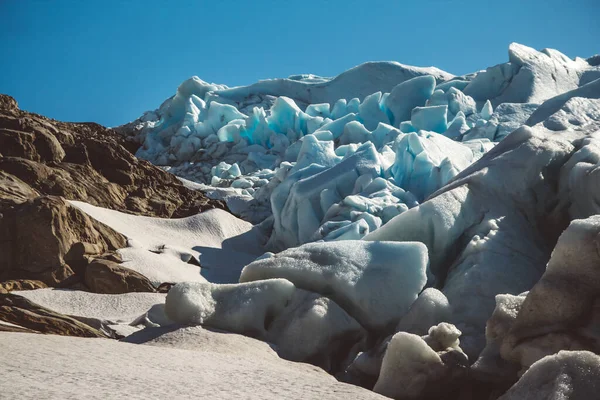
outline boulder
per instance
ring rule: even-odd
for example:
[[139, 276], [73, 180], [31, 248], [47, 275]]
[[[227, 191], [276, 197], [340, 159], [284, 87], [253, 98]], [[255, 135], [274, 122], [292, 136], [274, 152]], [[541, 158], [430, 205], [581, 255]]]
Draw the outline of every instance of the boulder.
[[122, 266], [115, 262], [101, 259], [94, 259], [85, 269], [85, 283], [90, 290], [95, 293], [112, 294], [119, 294], [133, 292], [155, 292], [155, 289], [151, 282], [144, 276], [137, 272]]
[[73, 268], [80, 262], [70, 251], [75, 243], [84, 242], [96, 244], [100, 253], [127, 246], [125, 237], [103, 224], [90, 218], [84, 213], [61, 198], [52, 196], [42, 196], [22, 204], [7, 212], [0, 221], [0, 276], [37, 279], [51, 286], [57, 285], [74, 274]]
[[36, 332], [68, 336], [93, 337], [107, 337], [99, 331], [83, 323], [65, 315], [60, 314], [40, 306], [20, 296], [11, 294], [0, 294], [0, 321], [5, 321]]
[[0, 282], [0, 293], [7, 293], [13, 291], [35, 290], [36, 289], [46, 288], [48, 287], [44, 282], [37, 280], [25, 280], [21, 279], [19, 280], [9, 280]]
[[36, 198], [39, 194], [36, 190], [32, 189], [29, 185], [14, 176], [0, 170], [0, 209], [11, 207], [22, 203], [30, 199]]

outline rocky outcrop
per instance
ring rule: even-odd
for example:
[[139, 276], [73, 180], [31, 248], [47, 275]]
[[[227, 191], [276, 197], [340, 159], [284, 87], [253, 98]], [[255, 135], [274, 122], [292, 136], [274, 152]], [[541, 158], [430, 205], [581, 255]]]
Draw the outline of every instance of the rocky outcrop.
[[85, 270], [85, 284], [93, 293], [114, 294], [119, 294], [133, 292], [155, 292], [155, 289], [151, 282], [144, 276], [137, 272], [122, 266], [115, 262], [108, 260], [96, 259], [89, 264]]
[[139, 146], [125, 139], [114, 131], [94, 123], [68, 123], [52, 120], [39, 115], [19, 110], [15, 100], [5, 95], [0, 95], [0, 202], [0, 206], [22, 202], [39, 194], [62, 196], [70, 200], [79, 200], [103, 207], [147, 216], [170, 217], [185, 217], [212, 208], [226, 208], [222, 202], [208, 199], [202, 193], [185, 188], [176, 177], [144, 161], [137, 159], [132, 153]]
[[91, 337], [107, 337], [103, 333], [83, 323], [65, 315], [60, 314], [40, 306], [20, 296], [11, 294], [0, 294], [0, 320], [5, 321], [36, 332], [68, 336]]
[[77, 251], [77, 246], [71, 251], [74, 246], [80, 242], [94, 243], [97, 247], [97, 254], [126, 247], [126, 239], [120, 234], [103, 224], [90, 218], [84, 213], [61, 198], [52, 196], [41, 196], [6, 211], [0, 221], [0, 276], [9, 279], [25, 278], [30, 279], [37, 279], [49, 285], [54, 286], [63, 282], [74, 274], [78, 267], [88, 264]]
[[[144, 161], [138, 160], [131, 152], [138, 147], [112, 130], [93, 123], [68, 123], [52, 120], [39, 115], [19, 110], [16, 100], [8, 96], [0, 95], [0, 280], [13, 279], [35, 279], [51, 286], [70, 286], [83, 280], [85, 268], [93, 258], [126, 246], [125, 238], [106, 226], [90, 218], [64, 200], [80, 200], [102, 207], [146, 216], [169, 217], [185, 217], [212, 208], [224, 208], [223, 202], [207, 199], [202, 193], [187, 189], [172, 175]], [[127, 290], [130, 286], [136, 290], [154, 291], [148, 283], [130, 273], [112, 268], [113, 279], [101, 278], [106, 282], [121, 282], [118, 287], [97, 289], [104, 293]], [[111, 261], [119, 262], [118, 257], [110, 256]], [[91, 279], [95, 286], [97, 279]]]

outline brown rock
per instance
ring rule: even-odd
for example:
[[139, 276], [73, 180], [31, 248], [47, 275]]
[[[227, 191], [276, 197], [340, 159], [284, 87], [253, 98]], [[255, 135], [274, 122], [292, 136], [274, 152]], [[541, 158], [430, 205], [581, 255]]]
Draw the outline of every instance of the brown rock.
[[0, 290], [4, 290], [4, 294], [13, 291], [33, 290], [38, 289], [47, 288], [48, 286], [44, 283], [38, 280], [25, 280], [22, 279], [18, 280], [11, 280], [0, 282]]
[[0, 94], [0, 109], [6, 110], [9, 111], [18, 111], [18, 104], [16, 100], [12, 97], [7, 95]]
[[[80, 281], [79, 271], [83, 272], [90, 255], [97, 256], [125, 246], [125, 239], [111, 229], [87, 217], [84, 213], [55, 197], [37, 197], [41, 195], [60, 196], [69, 200], [78, 200], [102, 207], [140, 215], [164, 217], [186, 217], [211, 208], [225, 208], [223, 202], [208, 199], [204, 194], [185, 188], [176, 177], [134, 156], [137, 145], [125, 139], [116, 132], [93, 123], [67, 123], [19, 110], [16, 101], [9, 96], [0, 95], [0, 279], [37, 279], [53, 286], [70, 286]], [[79, 248], [77, 243], [87, 243], [94, 247], [93, 252]], [[109, 259], [115, 259], [114, 253]]]
[[50, 161], [60, 162], [65, 156], [65, 152], [56, 138], [45, 130], [40, 130], [32, 133], [7, 129], [0, 129], [0, 147], [4, 156], [22, 157], [34, 161]]
[[0, 210], [14, 206], [39, 196], [39, 193], [33, 189], [23, 181], [13, 176], [2, 171], [0, 171]]
[[139, 146], [123, 138], [115, 131], [93, 123], [66, 123], [49, 119], [39, 115], [18, 110], [13, 98], [0, 95], [0, 171], [13, 175], [41, 194], [61, 196], [71, 200], [79, 200], [103, 207], [142, 215], [165, 217], [186, 217], [211, 208], [226, 208], [223, 202], [208, 199], [204, 194], [185, 188], [176, 177], [145, 161], [139, 160], [132, 154]]
[[85, 242], [98, 246], [99, 253], [126, 247], [126, 239], [118, 233], [97, 221], [90, 218], [84, 213], [61, 198], [49, 196], [41, 196], [16, 207], [5, 215], [0, 222], [0, 273], [11, 276], [38, 279], [51, 286], [57, 285], [72, 275], [73, 270], [67, 261], [74, 265], [78, 260], [74, 253], [69, 253], [73, 245], [80, 246], [78, 242]]
[[160, 284], [156, 290], [159, 293], [168, 293], [171, 288], [176, 284], [174, 283], [168, 282], [164, 282]]
[[117, 294], [133, 292], [155, 292], [154, 287], [146, 277], [139, 273], [114, 262], [108, 260], [96, 259], [89, 264], [86, 268], [85, 275], [85, 283], [92, 292], [107, 294]]
[[103, 333], [79, 321], [67, 316], [42, 307], [21, 296], [10, 294], [0, 294], [0, 320], [12, 323], [21, 327], [42, 333], [54, 334], [68, 336], [93, 337], [107, 337]]

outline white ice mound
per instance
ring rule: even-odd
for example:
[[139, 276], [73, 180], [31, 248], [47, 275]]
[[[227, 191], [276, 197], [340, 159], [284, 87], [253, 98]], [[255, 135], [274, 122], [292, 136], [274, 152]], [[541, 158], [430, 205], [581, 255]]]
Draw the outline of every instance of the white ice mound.
[[366, 333], [361, 325], [332, 300], [321, 295], [296, 288], [292, 283], [284, 279], [271, 279], [267, 280], [236, 284], [181, 283], [174, 286], [167, 295], [165, 309], [167, 317], [179, 324], [200, 325], [255, 337], [272, 343], [280, 357], [294, 361], [309, 362], [334, 373], [344, 367], [343, 363], [353, 346], [365, 337]]
[[261, 338], [266, 337], [268, 325], [290, 302], [296, 289], [292, 283], [284, 279], [272, 279], [268, 280], [239, 284], [181, 283], [175, 285], [166, 296], [165, 310], [168, 317], [175, 322], [185, 324], [208, 326], [236, 333], [240, 333]]
[[597, 398], [600, 391], [600, 357], [592, 352], [584, 351], [561, 351], [555, 354], [544, 358], [536, 362], [521, 378], [518, 382], [499, 398], [499, 400], [544, 400], [548, 399], [575, 400], [592, 399]]
[[462, 333], [450, 324], [442, 323], [436, 326], [431, 327], [427, 336], [420, 337], [413, 334], [402, 332], [396, 333], [389, 342], [383, 360], [379, 376], [373, 390], [378, 393], [396, 399], [444, 398], [449, 397], [460, 387], [467, 373], [468, 359], [459, 346], [458, 336]]
[[396, 327], [396, 332], [402, 331], [420, 335], [424, 335], [429, 331], [430, 327], [434, 326], [442, 322], [450, 320], [452, 313], [450, 305], [445, 295], [437, 289], [433, 288], [426, 288], [419, 296], [411, 306], [408, 312], [402, 318]]
[[480, 73], [464, 88], [464, 93], [481, 102], [490, 100], [494, 106], [503, 103], [540, 103], [550, 98], [578, 87], [584, 73], [592, 68], [585, 60], [581, 59], [572, 60], [563, 54], [553, 49], [546, 49], [539, 51], [523, 45], [512, 43], [509, 48], [509, 62], [491, 67]]
[[351, 317], [339, 306], [333, 301], [316, 293], [309, 292], [304, 290], [297, 290], [286, 308], [269, 326], [266, 340], [274, 344], [280, 357], [293, 361], [308, 362], [319, 366], [332, 373], [336, 372], [341, 368], [353, 346], [366, 336], [366, 332], [356, 320]]
[[426, 283], [426, 271], [428, 264], [427, 249], [420, 243], [367, 242], [363, 241], [336, 241], [338, 242], [312, 243], [278, 253], [269, 257], [259, 259], [244, 268], [240, 278], [241, 282], [259, 281], [263, 279], [284, 278], [294, 283], [297, 287], [318, 293], [331, 298], [366, 328], [374, 330], [393, 327], [406, 312]]

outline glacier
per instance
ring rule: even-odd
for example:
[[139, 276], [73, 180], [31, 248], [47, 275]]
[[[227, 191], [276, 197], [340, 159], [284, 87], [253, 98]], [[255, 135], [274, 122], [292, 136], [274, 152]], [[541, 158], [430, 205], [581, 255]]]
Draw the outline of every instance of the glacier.
[[[213, 210], [177, 221], [128, 215], [77, 202], [71, 204], [128, 237], [128, 248], [119, 250], [126, 266], [147, 276], [155, 284], [174, 283], [166, 296], [139, 297], [126, 315], [103, 310], [119, 300], [66, 292], [49, 301], [47, 291], [27, 294], [31, 298], [120, 332], [125, 342], [186, 348], [202, 345], [202, 337], [261, 353], [266, 350], [246, 337], [242, 343], [230, 335], [244, 335], [267, 343], [280, 358], [316, 365], [341, 380], [396, 399], [501, 399], [590, 398], [595, 393], [600, 342], [598, 248], [600, 229], [600, 69], [596, 58], [570, 58], [553, 49], [536, 50], [513, 42], [508, 48], [508, 62], [458, 77], [435, 68], [411, 67], [391, 62], [368, 62], [332, 78], [304, 74], [232, 88], [191, 77], [159, 108], [116, 130], [140, 144], [136, 155], [178, 176], [185, 186], [226, 202], [230, 212]], [[79, 307], [65, 305], [70, 298], [84, 303]]]

